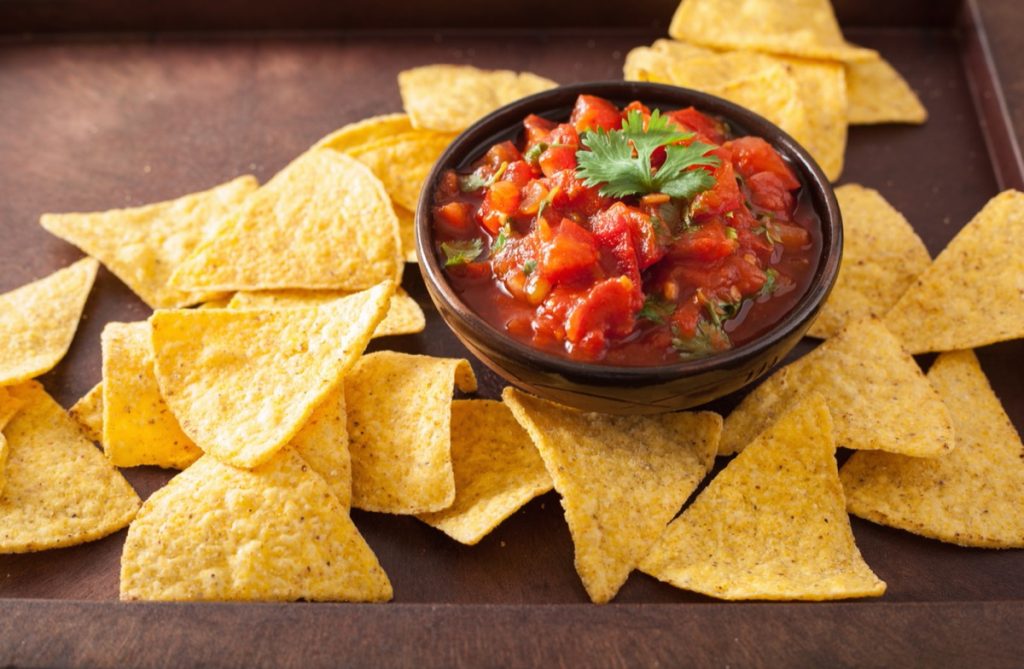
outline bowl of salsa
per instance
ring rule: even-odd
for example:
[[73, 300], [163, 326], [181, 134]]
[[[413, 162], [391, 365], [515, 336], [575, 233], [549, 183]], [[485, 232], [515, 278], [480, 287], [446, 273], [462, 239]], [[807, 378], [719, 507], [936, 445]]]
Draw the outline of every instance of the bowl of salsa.
[[473, 354], [509, 382], [533, 394], [583, 409], [619, 413], [670, 411], [696, 406], [741, 388], [770, 370], [801, 338], [830, 291], [838, 270], [842, 244], [841, 217], [830, 185], [812, 158], [791, 137], [762, 117], [722, 99], [685, 88], [638, 82], [600, 82], [559, 87], [525, 98], [492, 113], [461, 134], [442, 155], [425, 184], [416, 215], [417, 248], [425, 284], [443, 319]]

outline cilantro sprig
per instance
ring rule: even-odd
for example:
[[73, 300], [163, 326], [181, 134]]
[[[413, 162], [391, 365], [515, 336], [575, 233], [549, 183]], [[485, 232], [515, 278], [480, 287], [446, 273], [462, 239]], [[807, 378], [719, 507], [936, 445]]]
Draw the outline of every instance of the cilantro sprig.
[[469, 263], [477, 259], [483, 253], [483, 245], [482, 240], [477, 237], [471, 240], [446, 242], [441, 243], [441, 248], [446, 257], [445, 267], [457, 266]]
[[[663, 193], [677, 198], [690, 199], [716, 185], [713, 176], [706, 170], [692, 167], [717, 167], [720, 161], [716, 156], [705, 155], [713, 146], [696, 141], [685, 146], [678, 143], [692, 138], [694, 133], [679, 130], [658, 110], [652, 111], [645, 130], [642, 113], [638, 110], [631, 110], [623, 121], [621, 129], [609, 132], [602, 129], [585, 133], [581, 139], [582, 147], [577, 153], [577, 175], [587, 187], [600, 186], [600, 195], [615, 197], [653, 193]], [[655, 170], [651, 163], [652, 154], [660, 147], [665, 147], [666, 157], [661, 166]]]

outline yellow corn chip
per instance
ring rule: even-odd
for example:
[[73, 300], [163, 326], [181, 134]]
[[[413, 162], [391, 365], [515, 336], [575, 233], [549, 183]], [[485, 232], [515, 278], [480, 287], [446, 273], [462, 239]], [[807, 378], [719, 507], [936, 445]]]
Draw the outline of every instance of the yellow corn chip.
[[394, 205], [394, 210], [399, 222], [399, 227], [402, 251], [406, 262], [416, 263], [418, 260], [416, 249], [415, 228], [415, 213], [398, 205]]
[[96, 276], [98, 262], [91, 258], [85, 258], [44, 278], [20, 287], [10, 292], [0, 295], [0, 386], [14, 384], [40, 375], [52, 369], [65, 355], [73, 339], [85, 304]]
[[184, 469], [197, 460], [203, 453], [184, 433], [162, 397], [154, 372], [150, 323], [144, 321], [132, 323], [107, 323], [102, 335], [103, 371], [102, 396], [102, 443], [106, 455], [115, 466], [122, 467], [153, 465], [168, 468]]
[[674, 14], [669, 29], [669, 34], [676, 39], [689, 41], [699, 45], [723, 49], [746, 49], [800, 57], [855, 62], [877, 58], [877, 52], [849, 44], [843, 39], [829, 0], [683, 0]]
[[415, 514], [445, 509], [452, 504], [456, 494], [451, 453], [451, 409], [453, 385], [465, 392], [476, 391], [476, 380], [467, 360], [437, 358], [386, 351], [364, 355], [345, 378], [350, 452], [352, 464], [352, 505], [357, 508], [388, 513]]
[[841, 64], [825, 61], [814, 61], [789, 58], [783, 59], [796, 82], [799, 94], [807, 111], [807, 131], [784, 129], [791, 133], [796, 140], [806, 148], [819, 165], [827, 178], [831, 181], [837, 180], [842, 172], [847, 136], [847, 108], [845, 72]]
[[11, 395], [4, 387], [0, 387], [0, 493], [2, 493], [6, 482], [6, 464], [9, 454], [9, 446], [2, 432], [3, 429], [10, 420], [21, 408], [24, 404], [23, 401]]
[[517, 73], [509, 70], [483, 70], [471, 66], [451, 65], [429, 65], [399, 72], [398, 80], [403, 105], [414, 127], [452, 133], [460, 132], [482, 117], [498, 108], [524, 97], [557, 86], [555, 82], [528, 72]]
[[826, 403], [820, 396], [813, 395], [790, 410], [735, 458], [708, 486], [679, 518], [672, 522], [659, 541], [640, 564], [640, 570], [675, 586], [721, 599], [822, 600], [883, 595], [886, 586], [865, 563], [856, 546], [845, 509], [845, 502], [834, 457], [835, 445], [830, 432], [831, 421]]
[[223, 296], [206, 301], [199, 305], [198, 308], [203, 309], [213, 309], [226, 308], [233, 297], [233, 294]]
[[331, 490], [345, 509], [351, 506], [351, 467], [348, 444], [344, 384], [340, 384], [321, 403], [293, 439], [289, 443], [308, 465], [325, 480]]
[[379, 562], [325, 482], [292, 449], [286, 449], [253, 471], [235, 468], [206, 455], [149, 498], [129, 530], [121, 562], [120, 595], [123, 600], [293, 600], [387, 601], [392, 597], [391, 585]]
[[0, 498], [0, 553], [22, 553], [74, 545], [102, 538], [126, 526], [135, 516], [140, 500], [125, 479], [82, 434], [77, 425], [37, 382], [29, 382], [7, 388], [13, 396], [25, 404], [3, 430], [10, 450], [5, 472], [7, 481]]
[[502, 394], [519, 423], [529, 432], [560, 495], [575, 548], [575, 566], [591, 599], [597, 603], [609, 602], [709, 470], [713, 462], [722, 425], [721, 417], [711, 412], [665, 414], [646, 416], [618, 416], [581, 412], [521, 393], [508, 386]]
[[988, 382], [973, 352], [968, 350], [941, 354], [927, 374], [951, 413], [956, 433], [956, 449], [941, 458], [922, 459], [883, 453], [854, 453], [839, 473], [846, 492], [849, 512], [871, 521], [959, 545], [993, 548], [1024, 547], [1024, 513], [1021, 505], [1024, 486], [1024, 445]]
[[489, 400], [455, 400], [452, 405], [451, 430], [451, 453], [455, 479], [456, 496], [453, 504], [443, 511], [419, 515], [420, 519], [462, 543], [473, 546], [530, 500], [553, 489], [551, 479], [540, 456], [529, 435], [516, 421], [508, 407], [501, 403]]
[[372, 332], [383, 317], [394, 286], [390, 281], [365, 292], [361, 298], [305, 309], [247, 310], [228, 309], [157, 311], [151, 318], [157, 377], [161, 393], [185, 433], [204, 451], [236, 466], [253, 467], [261, 465], [293, 437], [330, 392], [334, 390], [368, 343]]
[[886, 316], [886, 324], [911, 353], [965, 349], [1024, 337], [1024, 234], [1024, 193], [1008, 190], [993, 198], [955, 237], [928, 268], [919, 276]]
[[399, 280], [403, 265], [397, 221], [383, 185], [364, 165], [339, 151], [307, 151], [246, 199], [240, 207], [176, 269], [171, 279], [171, 286], [192, 290], [257, 290], [293, 288], [361, 290], [388, 279]]
[[844, 238], [843, 260], [833, 292], [808, 332], [809, 336], [824, 338], [834, 335], [847, 323], [869, 316], [883, 316], [913, 282], [916, 276], [930, 265], [931, 259], [926, 247], [903, 216], [876, 191], [852, 183], [836, 188], [835, 193], [843, 216]]
[[311, 147], [314, 150], [325, 148], [346, 152], [353, 148], [398, 134], [412, 131], [413, 127], [408, 115], [400, 113], [371, 117], [345, 126], [324, 137]]
[[44, 214], [40, 224], [49, 232], [73, 244], [100, 261], [152, 308], [179, 307], [197, 303], [209, 298], [207, 294], [183, 291], [169, 286], [168, 281], [173, 271], [259, 184], [253, 176], [243, 176], [209, 190], [184, 196], [174, 200], [133, 208], [90, 213]]
[[[232, 308], [288, 308], [317, 306], [337, 300], [360, 299], [356, 294], [344, 291], [313, 291], [297, 289], [290, 290], [251, 292], [242, 291], [235, 294], [228, 306]], [[425, 327], [425, 317], [421, 307], [400, 287], [391, 298], [387, 314], [382, 322], [378, 325], [373, 334], [374, 337], [408, 334], [422, 332]]]
[[920, 124], [927, 120], [927, 111], [918, 97], [899, 73], [886, 61], [880, 57], [871, 60], [846, 64], [847, 99], [848, 105], [847, 116], [850, 124], [869, 124], [898, 122]]
[[455, 137], [454, 133], [445, 133], [428, 130], [414, 130], [380, 139], [374, 142], [357, 146], [349, 150], [349, 154], [367, 166], [380, 179], [388, 193], [395, 203], [409, 211], [416, 211], [423, 184], [434, 164]]
[[934, 457], [948, 452], [954, 445], [953, 427], [946, 408], [913, 359], [878, 319], [868, 318], [851, 324], [810, 353], [775, 373], [750, 393], [725, 420], [720, 453], [728, 454], [740, 451], [770, 425], [771, 421], [808, 393], [817, 392], [826, 398], [835, 424], [835, 441], [841, 447], [864, 450], [881, 450], [919, 457]]
[[79, 425], [85, 435], [91, 440], [98, 443], [102, 442], [103, 422], [103, 385], [102, 381], [95, 385], [71, 407], [68, 413]]

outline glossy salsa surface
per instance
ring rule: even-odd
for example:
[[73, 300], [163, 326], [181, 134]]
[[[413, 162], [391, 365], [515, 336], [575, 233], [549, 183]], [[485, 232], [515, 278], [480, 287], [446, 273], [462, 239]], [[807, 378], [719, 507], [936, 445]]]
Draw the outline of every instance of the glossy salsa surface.
[[[452, 287], [466, 304], [488, 322], [529, 346], [575, 360], [622, 366], [654, 366], [713, 355], [756, 338], [784, 317], [807, 291], [820, 255], [821, 229], [804, 187], [785, 160], [762, 138], [739, 135], [724, 122], [693, 108], [653, 110], [636, 101], [621, 109], [607, 100], [582, 94], [565, 123], [528, 115], [516, 140], [497, 143], [465, 171], [444, 173], [433, 196], [434, 246]], [[650, 151], [652, 137], [673, 140]], [[694, 191], [695, 176], [703, 184]], [[692, 163], [679, 162], [686, 153]]]

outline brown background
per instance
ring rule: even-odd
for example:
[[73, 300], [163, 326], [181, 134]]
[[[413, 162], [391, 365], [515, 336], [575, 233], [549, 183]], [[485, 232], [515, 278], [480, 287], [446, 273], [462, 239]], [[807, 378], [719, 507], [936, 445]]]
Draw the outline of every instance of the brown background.
[[[718, 604], [635, 573], [610, 607], [590, 607], [572, 567], [572, 545], [554, 493], [528, 505], [475, 548], [462, 547], [414, 519], [356, 512], [355, 519], [394, 583], [397, 605], [375, 607], [336, 605], [123, 605], [114, 603], [122, 532], [94, 544], [33, 555], [0, 557], [0, 663], [172, 664], [187, 659], [236, 663], [349, 660], [353, 664], [390, 660], [445, 665], [460, 659], [487, 664], [545, 664], [588, 657], [603, 664], [697, 661], [729, 663], [901, 660], [904, 664], [1018, 662], [1024, 647], [1024, 553], [960, 549], [853, 519], [864, 558], [890, 586], [882, 600], [839, 604]], [[462, 3], [441, 2], [423, 17], [410, 8], [394, 17], [398, 27], [455, 26], [460, 29], [388, 30], [383, 21], [392, 6], [312, 3], [0, 2], [0, 97], [0, 292], [44, 275], [80, 257], [74, 248], [42, 231], [36, 220], [45, 211], [95, 210], [146, 203], [209, 187], [248, 171], [264, 180], [316, 139], [348, 121], [401, 108], [394, 76], [403, 68], [429, 62], [461, 62], [531, 70], [563, 82], [620, 78], [625, 51], [662, 35], [674, 4], [644, 0], [557, 9], [547, 15], [488, 5], [488, 13], [539, 29], [496, 31], [497, 18], [481, 29]], [[988, 69], [978, 33], [960, 29], [959, 3], [887, 3], [886, 25], [868, 2], [837, 2], [849, 39], [880, 50], [918, 90], [932, 117], [925, 126], [852, 127], [843, 179], [877, 188], [906, 215], [935, 254], [1002, 184], [1020, 183], [1019, 166], [1006, 146], [1019, 127], [999, 106], [997, 83], [1018, 115], [1024, 104], [1024, 60], [1017, 51], [1023, 20], [1014, 0], [992, 0], [979, 5], [996, 66]], [[42, 381], [67, 407], [99, 379], [99, 335], [106, 321], [145, 319], [150, 310], [103, 269], [67, 359]], [[1018, 429], [1024, 428], [1024, 341], [985, 347], [979, 357]], [[414, 265], [404, 283], [428, 311], [427, 332], [373, 343], [381, 347], [441, 355], [465, 355], [430, 306]], [[126, 473], [144, 497], [168, 478], [165, 472], [141, 467]], [[347, 28], [345, 32], [251, 34], [196, 31], [226, 28]], [[502, 384], [477, 364], [483, 396], [496, 396]], [[41, 602], [37, 600], [105, 600], [110, 603]], [[727, 411], [735, 398], [714, 405]]]

